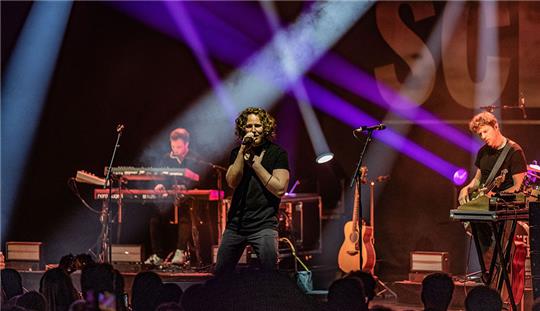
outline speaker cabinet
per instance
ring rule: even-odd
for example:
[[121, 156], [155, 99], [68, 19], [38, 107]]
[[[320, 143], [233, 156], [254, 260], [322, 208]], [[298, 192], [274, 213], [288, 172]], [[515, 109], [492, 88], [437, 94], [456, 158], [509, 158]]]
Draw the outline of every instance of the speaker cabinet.
[[[295, 245], [299, 254], [312, 254], [322, 252], [321, 225], [322, 204], [321, 197], [315, 194], [291, 194], [283, 197], [279, 209], [279, 233], [280, 237], [285, 237], [290, 239]], [[289, 248], [286, 245], [280, 246], [280, 251], [285, 251]]]
[[138, 244], [111, 244], [111, 261], [114, 263], [132, 263], [134, 264], [142, 262], [142, 246]]
[[421, 281], [425, 275], [435, 272], [440, 272], [449, 273], [450, 262], [448, 252], [437, 252], [419, 251], [415, 251], [410, 253], [410, 266], [409, 281]]
[[43, 244], [40, 242], [6, 242], [6, 268], [12, 268], [18, 270], [26, 270], [30, 271], [41, 270], [44, 268], [43, 253], [42, 248]]
[[[320, 196], [316, 194], [303, 194], [290, 194], [283, 196], [279, 207], [278, 218], [279, 222], [278, 226], [279, 236], [288, 238], [294, 243], [298, 254], [303, 255], [321, 253], [322, 249], [321, 229], [322, 225], [321, 221], [322, 211], [322, 201]], [[226, 219], [226, 215], [230, 205], [230, 200], [223, 200], [218, 217], [218, 239], [221, 243], [221, 236], [225, 229]], [[288, 245], [280, 243], [279, 248], [280, 254], [286, 253], [290, 252]]]

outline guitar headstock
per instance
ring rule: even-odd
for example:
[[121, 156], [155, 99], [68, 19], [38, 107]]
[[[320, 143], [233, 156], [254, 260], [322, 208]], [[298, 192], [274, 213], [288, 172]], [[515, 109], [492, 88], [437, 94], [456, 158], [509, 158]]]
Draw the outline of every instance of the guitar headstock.
[[367, 166], [364, 166], [360, 167], [360, 181], [362, 184], [366, 184], [368, 181], [367, 182], [368, 174], [368, 170]]

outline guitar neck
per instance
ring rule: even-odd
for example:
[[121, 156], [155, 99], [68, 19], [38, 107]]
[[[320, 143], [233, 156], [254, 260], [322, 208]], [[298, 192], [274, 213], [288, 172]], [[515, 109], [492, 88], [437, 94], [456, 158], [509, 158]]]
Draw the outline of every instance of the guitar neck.
[[359, 202], [359, 190], [360, 184], [356, 183], [355, 186], [354, 194], [353, 211], [352, 219], [353, 225], [353, 231], [358, 231], [358, 222]]
[[374, 188], [375, 184], [372, 180], [370, 183], [370, 221], [369, 225], [371, 226], [373, 231], [375, 230], [374, 217]]

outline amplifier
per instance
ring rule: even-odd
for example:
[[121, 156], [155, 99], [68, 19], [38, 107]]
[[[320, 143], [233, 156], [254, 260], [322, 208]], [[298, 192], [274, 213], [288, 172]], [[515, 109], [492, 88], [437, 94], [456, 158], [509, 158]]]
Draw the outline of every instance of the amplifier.
[[18, 270], [42, 270], [44, 266], [43, 258], [42, 245], [44, 245], [40, 242], [6, 242], [6, 268], [12, 268]]
[[[321, 235], [322, 225], [321, 221], [322, 215], [322, 201], [320, 196], [316, 194], [302, 194], [289, 194], [283, 197], [279, 209], [279, 236], [289, 238], [295, 245], [299, 254], [308, 254], [321, 253], [322, 249], [322, 242]], [[286, 246], [282, 250], [280, 246], [280, 252], [290, 249]]]
[[415, 251], [410, 253], [410, 272], [442, 272], [449, 273], [449, 259], [448, 252], [437, 252], [419, 251]]
[[[322, 249], [322, 238], [321, 234], [322, 226], [322, 202], [321, 198], [318, 194], [304, 193], [288, 194], [282, 197], [279, 208], [278, 217], [279, 222], [278, 226], [279, 236], [289, 238], [295, 245], [298, 254], [303, 255], [321, 253]], [[218, 215], [218, 241], [221, 242], [221, 236], [225, 229], [226, 225], [227, 213], [231, 203], [230, 200], [223, 200]], [[279, 253], [290, 253], [288, 245], [280, 245]]]
[[138, 244], [112, 244], [111, 247], [111, 262], [116, 263], [140, 263], [142, 260], [142, 246]]

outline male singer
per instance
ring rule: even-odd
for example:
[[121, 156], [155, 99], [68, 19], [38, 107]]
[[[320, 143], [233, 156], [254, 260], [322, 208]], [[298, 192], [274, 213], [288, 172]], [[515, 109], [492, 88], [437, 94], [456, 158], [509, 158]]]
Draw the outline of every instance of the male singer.
[[289, 172], [288, 159], [286, 151], [271, 141], [275, 137], [276, 120], [262, 108], [247, 108], [237, 117], [235, 133], [242, 142], [240, 146], [232, 150], [226, 176], [226, 180], [229, 186], [234, 189], [234, 193], [228, 215], [227, 223], [218, 252], [216, 267], [216, 275], [222, 275], [233, 271], [241, 256], [245, 247], [249, 244], [257, 255], [261, 265], [261, 269], [268, 271], [277, 269], [278, 247], [278, 210], [281, 199], [285, 192], [289, 181]]

